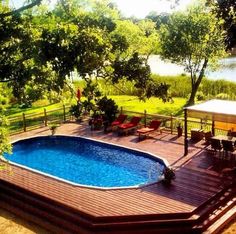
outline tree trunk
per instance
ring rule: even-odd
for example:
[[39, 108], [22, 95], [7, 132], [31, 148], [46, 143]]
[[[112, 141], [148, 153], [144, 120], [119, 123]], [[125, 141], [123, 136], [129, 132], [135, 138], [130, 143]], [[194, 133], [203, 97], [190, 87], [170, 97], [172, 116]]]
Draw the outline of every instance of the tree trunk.
[[196, 83], [192, 85], [192, 88], [190, 97], [188, 101], [187, 102], [186, 106], [189, 106], [194, 105], [195, 101], [195, 97], [199, 86], [196, 86]]
[[192, 82], [192, 88], [190, 97], [186, 104], [186, 106], [190, 106], [194, 104], [195, 102], [195, 97], [198, 90], [200, 84], [204, 76], [205, 70], [207, 66], [208, 62], [208, 59], [205, 59], [199, 75], [196, 81], [194, 82]]

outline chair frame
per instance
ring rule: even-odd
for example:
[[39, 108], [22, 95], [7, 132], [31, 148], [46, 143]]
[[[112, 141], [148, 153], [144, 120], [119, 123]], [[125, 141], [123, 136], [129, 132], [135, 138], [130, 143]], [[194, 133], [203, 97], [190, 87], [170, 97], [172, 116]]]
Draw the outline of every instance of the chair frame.
[[[130, 121], [130, 122], [118, 125], [118, 134], [125, 133], [127, 135], [129, 131], [130, 131], [134, 130], [138, 128], [138, 125], [142, 118], [137, 116], [133, 116]], [[133, 125], [126, 127], [124, 126], [129, 124], [133, 124]], [[133, 123], [134, 122], [136, 123]]]
[[[162, 134], [162, 129], [164, 128], [160, 127], [162, 123], [161, 121], [157, 120], [152, 120], [149, 125], [149, 127], [145, 127], [137, 130], [137, 132], [139, 135], [139, 141], [141, 138], [141, 136], [145, 136], [146, 137], [151, 133], [158, 130], [160, 131], [160, 134]], [[152, 127], [152, 124], [156, 122], [158, 122], [159, 125], [156, 127]]]

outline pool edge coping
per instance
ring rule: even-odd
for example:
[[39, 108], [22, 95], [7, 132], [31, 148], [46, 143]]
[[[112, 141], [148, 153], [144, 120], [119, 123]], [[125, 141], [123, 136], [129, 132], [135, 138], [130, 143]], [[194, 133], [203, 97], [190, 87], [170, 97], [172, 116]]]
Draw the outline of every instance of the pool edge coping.
[[[155, 182], [151, 182], [149, 183], [131, 186], [111, 187], [102, 187], [89, 185], [85, 185], [72, 182], [73, 181], [66, 180], [56, 176], [48, 174], [32, 168], [16, 163], [12, 162], [9, 160], [7, 160], [7, 163], [14, 166], [29, 170], [30, 171], [59, 181], [65, 183], [69, 184], [75, 187], [78, 187], [90, 189], [95, 189], [104, 191], [109, 190], [114, 190], [135, 189], [141, 189], [152, 185], [158, 183], [163, 179], [161, 177], [160, 180], [159, 180]], [[169, 165], [169, 162], [165, 159], [147, 151], [144, 151], [121, 145], [114, 143], [107, 142], [102, 140], [92, 138], [81, 136], [70, 135], [64, 134], [58, 134], [54, 135], [42, 135], [32, 136], [21, 138], [11, 141], [11, 145], [22, 140], [33, 139], [31, 138], [49, 137], [53, 137], [62, 136], [69, 137], [82, 138], [88, 140], [105, 144], [107, 144], [126, 149], [136, 151], [140, 153], [143, 153], [148, 154], [152, 157], [161, 160], [166, 167], [170, 166]]]

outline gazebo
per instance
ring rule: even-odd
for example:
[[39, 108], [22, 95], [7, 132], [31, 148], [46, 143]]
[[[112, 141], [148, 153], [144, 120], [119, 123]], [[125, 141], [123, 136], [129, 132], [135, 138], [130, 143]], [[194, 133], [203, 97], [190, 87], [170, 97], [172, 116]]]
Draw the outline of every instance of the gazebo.
[[198, 104], [184, 108], [184, 124], [185, 128], [184, 149], [184, 155], [188, 155], [188, 134], [187, 136], [188, 130], [188, 117], [203, 119], [212, 121], [212, 132], [214, 136], [214, 129], [217, 128], [225, 130], [232, 130], [236, 131], [236, 101], [232, 101], [218, 100], [214, 100], [206, 101], [206, 102]]

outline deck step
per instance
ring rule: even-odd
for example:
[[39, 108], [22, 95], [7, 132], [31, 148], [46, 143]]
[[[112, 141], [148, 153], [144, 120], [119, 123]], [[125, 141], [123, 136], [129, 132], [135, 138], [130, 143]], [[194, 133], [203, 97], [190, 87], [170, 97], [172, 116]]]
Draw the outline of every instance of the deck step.
[[22, 217], [38, 224], [51, 231], [58, 233], [75, 233], [88, 234], [97, 233], [101, 234], [114, 233], [120, 234], [127, 233], [133, 234], [134, 233], [153, 233], [168, 234], [173, 233], [173, 230], [178, 230], [182, 233], [201, 233], [228, 213], [232, 207], [236, 205], [236, 200], [233, 196], [234, 192], [232, 188], [226, 189], [221, 193], [211, 199], [193, 214], [190, 213], [188, 217], [186, 215], [174, 216], [160, 216], [140, 216], [124, 217], [120, 216], [119, 218], [109, 217], [104, 217], [101, 219], [84, 215], [78, 211], [57, 202], [33, 193], [32, 192], [7, 182], [0, 181], [0, 206]]
[[207, 230], [202, 233], [204, 234], [216, 234], [221, 232], [223, 228], [229, 224], [232, 221], [236, 218], [236, 206], [233, 207], [233, 208], [228, 211], [220, 218], [214, 223], [210, 226], [209, 226]]
[[235, 206], [236, 205], [235, 190], [229, 189], [222, 194], [222, 196], [217, 198], [218, 199], [213, 200], [208, 204], [206, 204], [205, 208], [201, 210], [198, 210], [197, 215], [198, 213], [199, 219], [199, 223], [194, 228], [200, 229], [203, 231], [207, 230], [208, 228], [219, 220], [227, 213], [231, 211]]
[[[160, 230], [160, 233], [168, 233], [168, 227], [176, 227], [176, 229], [186, 229], [186, 233], [190, 230], [195, 220], [186, 219], [146, 220], [136, 220], [123, 222], [117, 221], [118, 222], [108, 220], [103, 222], [88, 221], [86, 226], [83, 219], [81, 222], [80, 216], [72, 212], [68, 212], [65, 207], [65, 209], [59, 205], [55, 207], [55, 204], [50, 204], [50, 201], [44, 201], [43, 198], [34, 198], [31, 193], [28, 195], [26, 190], [17, 190], [15, 186], [11, 187], [11, 185], [4, 184], [0, 183], [0, 187], [1, 191], [0, 196], [0, 206], [22, 217], [38, 224], [43, 227], [57, 232], [57, 234], [59, 229], [61, 233], [88, 233], [92, 233], [96, 232], [101, 233], [114, 230], [118, 230], [122, 232], [125, 230], [134, 230], [138, 231], [143, 229], [147, 229]], [[84, 230], [88, 230], [88, 232]]]

